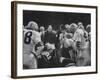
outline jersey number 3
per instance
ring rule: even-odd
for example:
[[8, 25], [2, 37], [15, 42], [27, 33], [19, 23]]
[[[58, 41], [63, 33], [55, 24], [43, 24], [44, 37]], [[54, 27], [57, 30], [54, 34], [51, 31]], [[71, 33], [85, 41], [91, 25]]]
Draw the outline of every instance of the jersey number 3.
[[30, 44], [32, 35], [32, 32], [30, 31], [26, 33], [25, 32], [24, 43], [29, 44]]

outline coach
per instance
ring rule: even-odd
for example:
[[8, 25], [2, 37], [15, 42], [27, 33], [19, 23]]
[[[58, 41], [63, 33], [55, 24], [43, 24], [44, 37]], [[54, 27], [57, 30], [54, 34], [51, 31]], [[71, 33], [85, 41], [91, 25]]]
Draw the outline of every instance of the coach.
[[45, 39], [44, 43], [46, 44], [47, 43], [54, 44], [55, 46], [56, 40], [56, 33], [53, 31], [52, 26], [53, 25], [49, 25], [47, 31], [45, 32], [44, 41]]

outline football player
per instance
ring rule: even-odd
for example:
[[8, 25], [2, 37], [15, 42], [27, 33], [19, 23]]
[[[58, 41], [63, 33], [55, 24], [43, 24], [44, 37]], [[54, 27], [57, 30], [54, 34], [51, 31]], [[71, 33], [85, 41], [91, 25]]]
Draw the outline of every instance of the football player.
[[36, 30], [38, 30], [38, 24], [36, 22], [32, 21], [30, 21], [26, 27], [25, 27], [23, 35], [23, 68], [26, 69], [32, 69], [37, 68], [37, 62], [35, 50], [35, 46], [38, 42], [42, 42], [41, 41], [40, 33]]

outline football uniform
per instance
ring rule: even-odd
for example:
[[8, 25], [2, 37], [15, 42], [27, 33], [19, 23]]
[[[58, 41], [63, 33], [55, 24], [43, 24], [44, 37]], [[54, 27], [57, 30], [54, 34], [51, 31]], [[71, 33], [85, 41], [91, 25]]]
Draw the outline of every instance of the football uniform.
[[88, 34], [85, 30], [81, 29], [77, 29], [75, 33], [73, 38], [74, 42], [74, 46], [76, 51], [77, 51], [76, 64], [78, 66], [84, 66], [92, 64], [91, 63], [91, 60], [90, 62], [91, 58], [90, 53], [91, 55], [90, 51], [90, 47], [88, 39]]
[[23, 63], [26, 67], [27, 65], [29, 69], [32, 68], [36, 68], [37, 66], [36, 67], [37, 60], [36, 62], [35, 55], [37, 54], [33, 55], [32, 52], [35, 53], [35, 46], [38, 42], [42, 42], [41, 41], [40, 33], [34, 30], [28, 29], [24, 29], [23, 36], [23, 53], [24, 55], [23, 59]]

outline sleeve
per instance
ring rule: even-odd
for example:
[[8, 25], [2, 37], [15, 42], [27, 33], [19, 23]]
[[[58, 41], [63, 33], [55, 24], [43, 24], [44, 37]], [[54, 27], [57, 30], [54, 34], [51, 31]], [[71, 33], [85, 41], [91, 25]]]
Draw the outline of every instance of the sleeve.
[[41, 36], [39, 32], [33, 32], [33, 34], [32, 39], [35, 44], [38, 44], [36, 43], [41, 42]]
[[35, 38], [37, 43], [40, 42], [41, 42], [41, 37], [40, 33], [37, 32], [36, 37]]

